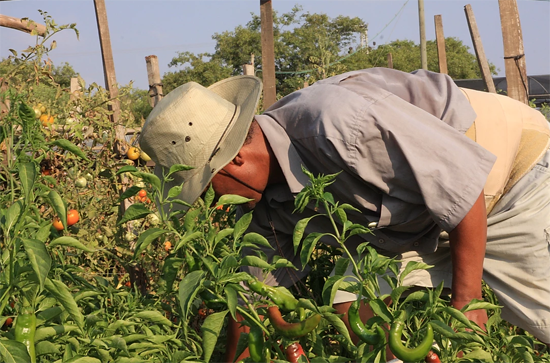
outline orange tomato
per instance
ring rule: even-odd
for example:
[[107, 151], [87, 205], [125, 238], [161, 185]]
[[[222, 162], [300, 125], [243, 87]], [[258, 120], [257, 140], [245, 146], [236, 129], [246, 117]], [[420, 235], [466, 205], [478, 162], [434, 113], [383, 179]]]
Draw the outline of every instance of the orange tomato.
[[60, 219], [56, 217], [55, 217], [53, 221], [53, 226], [56, 230], [60, 231], [64, 229], [64, 227]]
[[5, 322], [4, 325], [4, 326], [9, 327], [11, 326], [13, 322], [13, 318], [9, 317], [8, 317]]
[[70, 226], [74, 225], [75, 224], [79, 221], [79, 214], [77, 210], [73, 209], [72, 209], [68, 211], [67, 216], [67, 225]]
[[40, 121], [41, 121], [43, 127], [48, 127], [54, 123], [54, 117], [50, 115], [44, 114], [43, 113], [40, 117]]
[[139, 191], [138, 194], [139, 197], [146, 197], [147, 195], [147, 194], [146, 190], [143, 189]]
[[125, 284], [126, 287], [131, 287], [132, 286], [130, 281], [127, 281]]
[[169, 252], [172, 246], [170, 241], [166, 241], [165, 243], [164, 241], [164, 248], [166, 252]]
[[136, 160], [138, 159], [140, 155], [140, 151], [138, 148], [134, 147], [130, 147], [128, 150], [127, 155], [128, 159], [132, 160]]

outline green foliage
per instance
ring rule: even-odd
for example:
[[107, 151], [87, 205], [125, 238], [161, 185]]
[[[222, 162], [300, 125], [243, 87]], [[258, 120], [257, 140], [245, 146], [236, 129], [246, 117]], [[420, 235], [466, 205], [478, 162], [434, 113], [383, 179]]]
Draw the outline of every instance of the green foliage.
[[[387, 67], [387, 53], [392, 53], [394, 68], [407, 72], [421, 68], [419, 45], [407, 40], [397, 40], [373, 49], [369, 47], [361, 48], [355, 41], [359, 34], [368, 28], [368, 24], [358, 17], [339, 16], [331, 19], [326, 14], [302, 13], [301, 7], [295, 7], [291, 12], [280, 15], [275, 13], [273, 17], [275, 61], [278, 97], [282, 97], [304, 86], [304, 82], [311, 84], [318, 80], [348, 71], [374, 67]], [[183, 70], [166, 73], [163, 78], [164, 85], [170, 90], [186, 82], [194, 81], [206, 86], [232, 75], [243, 74], [242, 65], [250, 62], [253, 53], [256, 74], [261, 77], [261, 56], [260, 17], [252, 13], [252, 19], [244, 26], [238, 26], [233, 30], [214, 34], [213, 38], [216, 42], [215, 52], [211, 54], [206, 53], [195, 55], [189, 52], [184, 52], [173, 58], [169, 66], [184, 66]], [[446, 38], [446, 47], [449, 75], [455, 79], [480, 78], [480, 72], [475, 55], [469, 52], [469, 47], [456, 38]], [[436, 45], [434, 41], [427, 41], [428, 70], [439, 71]], [[496, 67], [490, 63], [490, 70], [496, 75]]]

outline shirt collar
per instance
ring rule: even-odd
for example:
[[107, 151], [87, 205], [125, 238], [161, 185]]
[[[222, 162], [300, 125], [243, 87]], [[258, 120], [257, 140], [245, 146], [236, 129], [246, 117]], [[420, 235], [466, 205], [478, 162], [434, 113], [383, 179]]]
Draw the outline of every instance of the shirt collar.
[[302, 171], [303, 162], [283, 127], [272, 118], [266, 115], [257, 115], [255, 117], [270, 145], [283, 173], [291, 193], [296, 194], [300, 192], [309, 182], [308, 178]]

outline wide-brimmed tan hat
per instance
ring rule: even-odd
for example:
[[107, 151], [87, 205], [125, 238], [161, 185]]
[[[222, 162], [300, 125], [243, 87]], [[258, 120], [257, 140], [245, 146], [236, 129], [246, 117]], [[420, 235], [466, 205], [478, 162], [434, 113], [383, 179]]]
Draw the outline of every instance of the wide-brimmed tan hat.
[[262, 80], [253, 76], [237, 76], [220, 81], [206, 88], [194, 82], [187, 83], [171, 91], [155, 106], [143, 126], [139, 141], [141, 149], [147, 153], [156, 164], [155, 173], [161, 178], [174, 163], [192, 166], [193, 170], [181, 171], [173, 174], [173, 181], [165, 186], [165, 194], [172, 186], [184, 184], [179, 198], [190, 204], [194, 203], [217, 172], [227, 165], [238, 153], [244, 142], [256, 110], [262, 88]]

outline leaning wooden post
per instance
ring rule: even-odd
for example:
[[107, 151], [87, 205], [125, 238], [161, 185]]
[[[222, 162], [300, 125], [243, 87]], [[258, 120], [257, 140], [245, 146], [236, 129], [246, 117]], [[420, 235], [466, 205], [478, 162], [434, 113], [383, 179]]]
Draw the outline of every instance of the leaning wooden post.
[[106, 89], [109, 93], [111, 100], [108, 108], [112, 111], [111, 120], [115, 127], [115, 152], [121, 156], [126, 154], [128, 150], [128, 146], [125, 139], [125, 127], [119, 124], [120, 114], [120, 103], [118, 97], [118, 89], [116, 79], [114, 63], [110, 39], [105, 0], [94, 0], [95, 9], [100, 41], [104, 71]]
[[470, 4], [467, 4], [464, 8], [471, 36], [482, 77], [486, 85], [488, 92], [492, 93], [496, 93], [496, 90], [492, 76], [486, 56], [484, 50], [474, 14], [472, 8]]
[[448, 69], [447, 64], [445, 44], [445, 40], [443, 28], [442, 17], [441, 15], [435, 15], [434, 18], [435, 27], [436, 35], [436, 39], [438, 59], [439, 69], [439, 73], [448, 74]]
[[151, 107], [155, 107], [156, 104], [161, 100], [163, 96], [162, 85], [160, 77], [159, 65], [158, 64], [158, 59], [156, 55], [152, 55], [145, 57], [147, 69], [149, 88], [149, 94], [150, 98], [149, 100]]
[[41, 24], [38, 24], [33, 21], [24, 20], [0, 14], [0, 26], [14, 29], [22, 31], [28, 33], [32, 33], [33, 31], [40, 36], [44, 36], [47, 27]]
[[264, 110], [273, 104], [276, 100], [275, 70], [274, 57], [273, 19], [272, 14], [272, 4], [271, 0], [260, 0], [261, 26], [262, 59], [263, 98]]
[[518, 9], [516, 0], [499, 0], [499, 5], [504, 48], [504, 54], [508, 96], [521, 102], [528, 104], [528, 83], [522, 33]]

